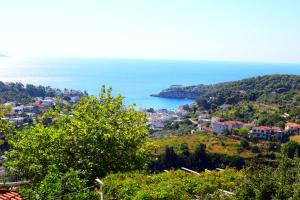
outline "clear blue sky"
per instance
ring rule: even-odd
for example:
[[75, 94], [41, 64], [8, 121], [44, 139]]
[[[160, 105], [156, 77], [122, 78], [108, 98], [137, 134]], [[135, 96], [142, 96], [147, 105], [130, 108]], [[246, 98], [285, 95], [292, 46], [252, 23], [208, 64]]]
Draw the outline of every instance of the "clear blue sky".
[[118, 0], [0, 0], [0, 53], [17, 57], [85, 57], [118, 58], [174, 59], [221, 60], [254, 61], [283, 62], [300, 62], [300, 0], [294, 0]]

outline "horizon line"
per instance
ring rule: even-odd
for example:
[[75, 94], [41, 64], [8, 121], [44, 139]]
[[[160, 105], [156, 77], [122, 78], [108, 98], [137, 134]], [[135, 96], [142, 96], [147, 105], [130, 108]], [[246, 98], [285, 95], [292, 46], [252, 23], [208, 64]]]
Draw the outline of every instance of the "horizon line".
[[244, 60], [224, 59], [217, 60], [205, 59], [182, 59], [162, 58], [137, 58], [129, 57], [131, 58], [125, 57], [116, 57], [86, 56], [81, 57], [79, 56], [74, 57], [70, 56], [22, 56], [16, 57], [12, 56], [8, 56], [4, 54], [0, 54], [0, 57], [4, 58], [19, 59], [88, 59], [109, 60], [128, 60], [155, 61], [166, 61], [187, 62], [218, 62], [239, 63], [250, 63], [271, 64], [281, 64], [296, 65], [300, 65], [300, 61], [272, 61], [267, 60], [263, 61], [249, 60]]

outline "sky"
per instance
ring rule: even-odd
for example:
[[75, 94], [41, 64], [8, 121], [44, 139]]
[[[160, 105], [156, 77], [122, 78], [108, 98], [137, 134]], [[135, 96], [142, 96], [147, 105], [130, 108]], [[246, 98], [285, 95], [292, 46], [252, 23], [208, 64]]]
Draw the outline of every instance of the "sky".
[[181, 0], [25, 0], [0, 0], [0, 54], [16, 57], [76, 57], [111, 58], [157, 59], [235, 61], [276, 62], [300, 63], [300, 0]]

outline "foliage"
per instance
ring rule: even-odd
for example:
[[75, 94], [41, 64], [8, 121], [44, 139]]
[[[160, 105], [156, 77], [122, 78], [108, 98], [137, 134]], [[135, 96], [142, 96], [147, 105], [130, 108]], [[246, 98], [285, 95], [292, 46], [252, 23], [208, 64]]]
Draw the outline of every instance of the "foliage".
[[262, 104], [263, 103], [251, 102], [240, 102], [229, 109], [225, 109], [221, 108], [218, 109], [212, 114], [216, 116], [221, 116], [227, 120], [236, 120], [244, 122], [254, 122], [256, 125], [261, 126], [273, 126], [275, 125], [280, 126], [284, 125], [284, 123], [287, 119], [283, 117], [283, 112], [278, 105]]
[[261, 200], [270, 199], [283, 200], [288, 199], [295, 200], [299, 200], [300, 188], [300, 162], [298, 159], [294, 160], [283, 158], [278, 167], [274, 169], [266, 166], [259, 170], [248, 169], [247, 175], [238, 187], [236, 199], [247, 200], [254, 200], [252, 199]]
[[199, 98], [197, 102], [200, 108], [206, 109], [211, 108], [225, 104], [223, 103], [235, 104], [241, 101], [256, 101], [272, 103], [276, 103], [282, 105], [295, 103], [299, 98], [300, 80], [300, 76], [296, 75], [266, 75], [256, 77], [243, 79], [238, 81], [225, 82], [212, 85], [204, 85], [202, 84], [193, 86], [181, 87], [171, 87], [160, 92], [158, 96], [174, 98], [192, 98], [196, 99]]
[[242, 147], [244, 149], [249, 149], [250, 147], [249, 143], [246, 139], [242, 138], [240, 141], [240, 147]]
[[154, 145], [155, 149], [152, 151], [159, 156], [163, 154], [167, 146], [172, 147], [177, 154], [182, 154], [181, 148], [180, 148], [182, 144], [187, 144], [188, 148], [191, 153], [197, 149], [200, 144], [206, 144], [206, 153], [211, 153], [224, 154], [230, 156], [238, 155], [244, 158], [255, 157], [255, 154], [250, 151], [246, 149], [243, 149], [243, 152], [239, 152], [239, 143], [240, 143], [239, 139], [234, 139], [229, 136], [215, 135], [211, 133], [193, 133], [193, 134], [178, 136], [173, 135], [160, 138], [156, 137], [151, 139], [151, 140]]
[[48, 171], [46, 176], [33, 188], [28, 187], [19, 189], [19, 191], [24, 198], [32, 200], [54, 199], [69, 200], [94, 200], [99, 199], [96, 193], [91, 190], [87, 185], [87, 181], [80, 179], [79, 174], [75, 170], [71, 169], [64, 174], [59, 171], [55, 166], [51, 166]]
[[93, 96], [89, 97], [83, 97], [74, 107], [72, 111], [64, 113], [63, 109], [58, 111], [52, 110], [44, 115], [51, 118], [51, 124], [45, 125], [42, 120], [33, 126], [19, 132], [11, 137], [12, 150], [6, 153], [9, 162], [5, 163], [8, 168], [16, 171], [21, 175], [36, 183], [43, 179], [47, 173], [49, 166], [54, 165], [62, 172], [66, 172], [71, 168], [81, 171], [89, 181], [93, 181], [95, 177], [102, 177], [111, 172], [121, 172], [144, 167], [146, 163], [147, 159], [145, 155], [147, 149], [145, 141], [148, 132], [146, 116], [141, 112], [135, 111], [133, 107], [125, 107], [123, 104], [123, 98], [120, 94], [114, 98], [111, 94], [111, 88], [106, 91], [103, 86], [99, 99]]
[[174, 135], [187, 135], [191, 134], [192, 131], [195, 130], [195, 129], [197, 125], [192, 123], [190, 119], [187, 118], [179, 122], [177, 121], [166, 121], [164, 124], [165, 126], [163, 130], [157, 131], [156, 131], [154, 135], [157, 136]]
[[[24, 85], [21, 83], [4, 83], [0, 81], [0, 103], [4, 103], [6, 102], [13, 101], [24, 104], [28, 103], [32, 101], [34, 97], [53, 97], [62, 95], [63, 90], [62, 92], [60, 89], [56, 89], [52, 88], [49, 86], [46, 87], [42, 86], [35, 86], [31, 84]], [[72, 91], [76, 93], [73, 93], [82, 97], [83, 93], [76, 91]], [[73, 95], [72, 92], [71, 95]]]
[[11, 106], [4, 106], [0, 105], [0, 119], [1, 117], [0, 124], [0, 141], [1, 141], [0, 145], [0, 149], [3, 151], [8, 150], [9, 148], [9, 146], [7, 140], [5, 140], [5, 135], [14, 133], [15, 129], [15, 127], [14, 126], [10, 124], [8, 120], [2, 119], [3, 118], [4, 118], [11, 112], [12, 108]]
[[104, 193], [107, 199], [114, 198], [127, 200], [131, 199], [136, 200], [166, 200], [164, 199], [177, 200], [196, 199], [195, 196], [199, 199], [204, 199], [217, 194], [220, 189], [231, 191], [234, 190], [237, 185], [242, 178], [242, 174], [243, 173], [228, 169], [222, 172], [204, 172], [199, 175], [190, 174], [180, 170], [174, 171], [169, 171], [168, 173], [148, 174], [141, 172], [111, 174], [104, 179]]
[[249, 131], [249, 129], [244, 127], [240, 129], [239, 128], [239, 133], [241, 136], [248, 137]]
[[296, 156], [299, 157], [300, 155], [300, 145], [296, 142], [294, 141], [290, 141], [282, 145], [282, 151], [283, 155], [288, 156], [286, 157], [292, 158]]
[[162, 155], [150, 165], [150, 170], [155, 171], [162, 171], [166, 169], [170, 169], [173, 168], [177, 169], [183, 167], [184, 167], [198, 171], [203, 171], [206, 169], [224, 168], [228, 166], [238, 168], [236, 169], [240, 169], [245, 165], [244, 159], [238, 156], [228, 156], [221, 154], [206, 154], [206, 147], [204, 144], [200, 144], [194, 153], [190, 153], [187, 146], [185, 146], [181, 154], [177, 155], [172, 147], [166, 147], [164, 155]]

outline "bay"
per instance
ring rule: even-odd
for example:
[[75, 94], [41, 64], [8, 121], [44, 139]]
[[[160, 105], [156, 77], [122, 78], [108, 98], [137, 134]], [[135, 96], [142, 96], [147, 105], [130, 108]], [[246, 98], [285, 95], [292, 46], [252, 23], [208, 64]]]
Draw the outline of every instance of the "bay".
[[296, 74], [300, 75], [300, 64], [274, 63], [236, 62], [195, 61], [159, 60], [116, 59], [76, 58], [21, 59], [20, 59], [8, 58], [0, 58], [0, 81], [9, 82], [17, 82], [47, 85], [63, 89], [65, 88], [82, 90], [86, 90], [89, 94], [98, 95], [101, 85], [112, 86], [115, 94], [120, 93], [125, 97], [125, 103], [128, 104], [136, 103], [137, 108], [174, 109], [181, 105], [194, 102], [193, 100], [185, 99], [166, 99], [155, 97], [151, 97], [150, 94], [157, 93], [171, 85], [179, 84], [181, 85], [210, 84], [227, 81], [232, 81], [254, 76], [270, 74]]

